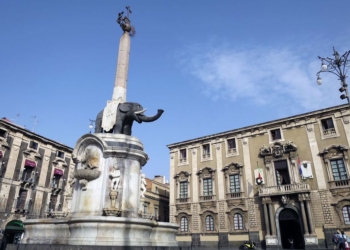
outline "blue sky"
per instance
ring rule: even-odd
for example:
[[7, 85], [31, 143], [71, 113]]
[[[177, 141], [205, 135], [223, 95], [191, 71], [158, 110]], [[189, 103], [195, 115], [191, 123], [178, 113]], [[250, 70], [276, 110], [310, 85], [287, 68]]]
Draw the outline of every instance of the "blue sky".
[[341, 55], [349, 48], [350, 28], [349, 1], [264, 1], [200, 0], [152, 1], [72, 0], [49, 1], [45, 0], [25, 1], [13, 1], [0, 2], [0, 55], [1, 117], [12, 119], [18, 124], [32, 130], [35, 116], [39, 117], [35, 132], [73, 147], [78, 138], [88, 132], [89, 119], [94, 119], [96, 115], [112, 97], [119, 40], [122, 33], [116, 21], [118, 14], [129, 4], [133, 12], [130, 19], [136, 28], [136, 36], [132, 38], [128, 83], [127, 100], [139, 102], [147, 109], [146, 114], [153, 115], [159, 107], [166, 111], [157, 122], [133, 125], [133, 135], [141, 139], [150, 158], [143, 171], [149, 178], [156, 174], [165, 175], [169, 180], [169, 151], [166, 146], [168, 144], [280, 118], [344, 103], [339, 97], [339, 80], [331, 74], [324, 74], [322, 87], [316, 84], [316, 74], [320, 66], [317, 56], [330, 57], [334, 45]]

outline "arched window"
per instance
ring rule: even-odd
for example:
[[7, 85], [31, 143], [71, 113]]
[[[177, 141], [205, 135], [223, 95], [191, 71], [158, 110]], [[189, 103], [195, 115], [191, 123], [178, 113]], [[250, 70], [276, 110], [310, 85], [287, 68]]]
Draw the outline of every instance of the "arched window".
[[180, 224], [180, 231], [183, 232], [187, 232], [188, 230], [188, 220], [184, 215], [181, 219]]
[[344, 206], [342, 210], [343, 214], [344, 222], [346, 225], [350, 225], [350, 206]]
[[237, 213], [235, 214], [234, 215], [234, 229], [237, 230], [243, 230], [243, 218], [241, 214]]
[[206, 231], [214, 231], [214, 220], [212, 216], [210, 215], [209, 214], [206, 218]]

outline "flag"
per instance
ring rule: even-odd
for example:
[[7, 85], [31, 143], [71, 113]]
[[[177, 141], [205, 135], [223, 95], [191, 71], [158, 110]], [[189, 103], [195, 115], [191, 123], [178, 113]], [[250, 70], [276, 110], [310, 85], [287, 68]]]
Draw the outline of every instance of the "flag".
[[301, 164], [299, 156], [298, 157], [298, 165], [299, 169], [299, 173], [302, 177], [302, 171]]

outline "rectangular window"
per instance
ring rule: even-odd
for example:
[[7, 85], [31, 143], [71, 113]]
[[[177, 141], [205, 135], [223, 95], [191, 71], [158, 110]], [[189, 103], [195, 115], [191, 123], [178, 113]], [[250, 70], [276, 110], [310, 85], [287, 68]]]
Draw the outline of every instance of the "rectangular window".
[[212, 179], [210, 178], [206, 179], [203, 179], [203, 196], [209, 196], [213, 195], [212, 184]]
[[228, 139], [227, 141], [228, 153], [235, 153], [237, 152], [236, 147], [236, 142], [235, 138], [231, 139]]
[[277, 140], [278, 140], [282, 139], [281, 134], [281, 133], [280, 129], [273, 129], [275, 130], [270, 130], [271, 137], [272, 141]]
[[204, 144], [202, 147], [203, 155], [203, 159], [208, 158], [210, 158], [210, 144]]
[[159, 216], [158, 210], [158, 207], [155, 207], [154, 210], [154, 215], [156, 219], [157, 221]]
[[64, 152], [60, 151], [57, 151], [57, 157], [62, 158], [63, 160], [64, 156]]
[[236, 175], [230, 175], [230, 193], [236, 193], [240, 192], [240, 177], [237, 173]]
[[348, 179], [346, 170], [343, 159], [339, 159], [335, 160], [330, 160], [333, 176], [334, 180], [346, 180]]
[[17, 204], [16, 209], [20, 210], [24, 210], [26, 200], [28, 191], [27, 190], [21, 189], [19, 195], [17, 202]]
[[323, 131], [323, 135], [325, 136], [329, 135], [333, 135], [337, 133], [336, 132], [333, 122], [333, 119], [332, 118], [328, 118], [326, 119], [322, 119], [321, 122]]
[[143, 209], [143, 213], [146, 214], [148, 213], [148, 206], [146, 205], [144, 205]]
[[159, 192], [158, 187], [155, 187], [155, 191], [158, 195]]
[[276, 180], [277, 185], [285, 185], [290, 184], [290, 178], [288, 169], [288, 165], [286, 160], [282, 160], [278, 161], [275, 161], [274, 164], [275, 168]]
[[180, 182], [180, 197], [178, 198], [188, 198], [188, 182]]
[[185, 162], [187, 162], [187, 150], [185, 149], [181, 149], [180, 152], [180, 163]]
[[57, 195], [51, 195], [50, 199], [49, 208], [50, 211], [55, 211], [56, 206], [57, 202]]
[[38, 148], [38, 143], [33, 141], [30, 141], [29, 147], [32, 149], [33, 149], [37, 150]]
[[7, 132], [7, 131], [0, 129], [0, 137], [6, 138]]

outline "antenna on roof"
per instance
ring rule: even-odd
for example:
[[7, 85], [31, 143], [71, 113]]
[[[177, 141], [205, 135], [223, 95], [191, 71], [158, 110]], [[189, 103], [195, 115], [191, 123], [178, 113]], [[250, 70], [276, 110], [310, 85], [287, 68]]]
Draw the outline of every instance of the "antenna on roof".
[[34, 122], [32, 132], [34, 132], [35, 128], [35, 127], [38, 122], [37, 116], [36, 115], [33, 117], [31, 118], [34, 118]]

